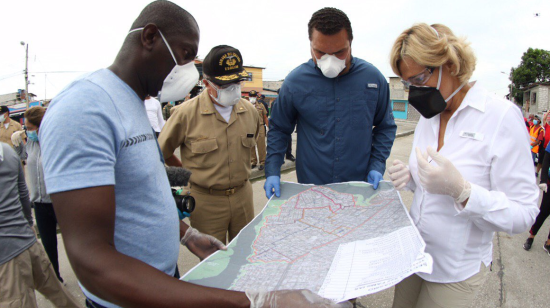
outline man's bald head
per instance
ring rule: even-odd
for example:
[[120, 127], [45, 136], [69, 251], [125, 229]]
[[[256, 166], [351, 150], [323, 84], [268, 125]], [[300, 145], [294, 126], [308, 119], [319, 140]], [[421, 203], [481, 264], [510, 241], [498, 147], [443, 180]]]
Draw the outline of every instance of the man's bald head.
[[144, 27], [148, 24], [154, 24], [162, 31], [165, 36], [170, 37], [174, 35], [199, 35], [199, 30], [197, 22], [191, 14], [176, 4], [165, 0], [159, 0], [151, 3], [144, 8], [132, 25], [131, 30]]
[[123, 80], [131, 86], [141, 99], [148, 94], [155, 96], [159, 93], [166, 78], [176, 65], [184, 65], [194, 60], [197, 54], [200, 37], [198, 25], [191, 14], [176, 4], [164, 0], [160, 0], [151, 3], [145, 7], [132, 25], [131, 30], [137, 30], [127, 35], [114, 63], [109, 68]]

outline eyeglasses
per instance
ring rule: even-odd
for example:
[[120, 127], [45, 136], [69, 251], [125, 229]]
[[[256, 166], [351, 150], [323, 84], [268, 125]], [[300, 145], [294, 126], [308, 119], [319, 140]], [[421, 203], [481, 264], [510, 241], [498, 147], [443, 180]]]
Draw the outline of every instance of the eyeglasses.
[[422, 86], [426, 84], [433, 73], [435, 69], [435, 67], [428, 67], [420, 73], [414, 76], [413, 76], [406, 80], [401, 80], [407, 90], [411, 85], [418, 86]]

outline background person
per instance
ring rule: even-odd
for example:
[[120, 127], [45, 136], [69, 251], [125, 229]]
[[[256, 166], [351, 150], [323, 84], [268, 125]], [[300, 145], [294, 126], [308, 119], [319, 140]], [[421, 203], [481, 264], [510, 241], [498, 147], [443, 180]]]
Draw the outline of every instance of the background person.
[[280, 171], [291, 135], [297, 125], [297, 153], [296, 168], [298, 182], [319, 185], [338, 182], [355, 181], [369, 181], [376, 190], [385, 170], [386, 160], [390, 153], [395, 137], [396, 128], [389, 100], [389, 88], [385, 77], [371, 64], [363, 60], [352, 56], [353, 33], [350, 21], [345, 13], [335, 8], [323, 8], [313, 14], [308, 24], [311, 59], [295, 69], [285, 78], [276, 101], [272, 106], [268, 136], [268, 152], [266, 162], [266, 180], [264, 188], [268, 199], [274, 194], [280, 197]]
[[390, 178], [397, 189], [409, 189], [415, 192], [410, 214], [426, 244], [425, 251], [433, 256], [433, 270], [432, 274], [420, 273], [412, 275], [396, 285], [393, 307], [468, 307], [485, 279], [486, 268], [492, 263], [492, 239], [495, 231], [517, 234], [525, 231], [532, 223], [537, 213], [538, 190], [535, 183], [522, 117], [519, 109], [510, 102], [490, 94], [477, 83], [468, 83], [476, 64], [474, 53], [464, 39], [456, 37], [449, 28], [441, 24], [429, 25], [422, 23], [405, 30], [396, 40], [391, 51], [390, 63], [394, 72], [401, 77], [409, 92], [409, 103], [422, 114], [416, 129], [408, 167], [397, 159], [389, 169]]
[[38, 134], [42, 120], [46, 111], [44, 107], [33, 107], [24, 112], [25, 123], [27, 130], [28, 140], [25, 142], [22, 137], [23, 132], [17, 132], [12, 135], [12, 140], [16, 150], [21, 155], [25, 155], [27, 162], [27, 171], [30, 195], [30, 200], [34, 204], [34, 208], [38, 230], [41, 237], [42, 243], [58, 279], [63, 282], [59, 270], [57, 242], [57, 220], [50, 197], [47, 193], [44, 179], [40, 143], [38, 138]]
[[[550, 214], [550, 195], [548, 191], [549, 175], [550, 159], [550, 155], [545, 154], [542, 168], [542, 172], [540, 178], [540, 182], [539, 187], [543, 193], [542, 200], [540, 206], [540, 211], [536, 218], [535, 223], [531, 227], [530, 231], [530, 236], [528, 237], [523, 245], [523, 248], [528, 251], [531, 249], [534, 239], [540, 229]], [[550, 231], [548, 237], [548, 238], [543, 245], [543, 249], [550, 255]], [[550, 152], [550, 147], [547, 147], [545, 152]]]
[[258, 100], [264, 107], [267, 113], [267, 116], [271, 115], [270, 114], [270, 110], [268, 105], [266, 101], [265, 100], [265, 95], [258, 95]]
[[155, 98], [148, 95], [144, 101], [147, 114], [151, 126], [155, 132], [157, 138], [165, 124], [165, 121], [163, 117], [161, 103]]
[[10, 114], [8, 106], [0, 106], [0, 141], [8, 144], [13, 147], [13, 144], [11, 138], [12, 134], [19, 131], [23, 131], [21, 124], [13, 120], [9, 116]]
[[54, 270], [45, 254], [41, 244], [37, 242], [36, 235], [32, 227], [33, 221], [30, 201], [23, 170], [18, 155], [8, 144], [0, 142], [0, 307], [37, 307], [35, 289], [41, 293], [57, 307], [80, 307], [75, 300], [57, 278]]
[[543, 143], [539, 146], [538, 158], [538, 162], [536, 168], [536, 172], [538, 175], [541, 170], [543, 162], [545, 158], [546, 149], [548, 144], [550, 140], [550, 119], [549, 115], [550, 111], [548, 111], [543, 114], [542, 125], [544, 133]]
[[[540, 118], [536, 115], [535, 115], [532, 121], [532, 125], [529, 131], [530, 141], [531, 153], [533, 162], [536, 167], [537, 164], [537, 160], [540, 147], [543, 142], [545, 133], [543, 128], [541, 124]], [[538, 176], [538, 172], [536, 170], [536, 176]]]
[[265, 166], [266, 152], [266, 125], [269, 125], [268, 118], [268, 113], [266, 108], [262, 102], [258, 99], [258, 93], [254, 90], [249, 91], [249, 97], [250, 101], [253, 105], [257, 111], [259, 115], [260, 127], [260, 131], [258, 137], [256, 146], [251, 148], [251, 169], [255, 168], [259, 162], [258, 170], [264, 170]]

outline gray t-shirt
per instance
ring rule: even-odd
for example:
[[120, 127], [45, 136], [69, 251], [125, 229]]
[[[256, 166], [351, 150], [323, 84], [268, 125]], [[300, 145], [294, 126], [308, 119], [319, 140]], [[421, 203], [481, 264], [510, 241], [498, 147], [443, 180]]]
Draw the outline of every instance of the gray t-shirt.
[[20, 157], [26, 157], [27, 165], [26, 172], [27, 170], [27, 179], [31, 202], [40, 203], [51, 203], [50, 196], [47, 194], [45, 185], [41, 153], [40, 143], [29, 139], [28, 138], [26, 146], [23, 142], [18, 146], [14, 148]]
[[[100, 186], [114, 185], [116, 206], [114, 239], [116, 248], [119, 252], [142, 261], [170, 275], [174, 274], [179, 251], [179, 223], [177, 211], [165, 170], [161, 153], [147, 117], [144, 103], [129, 86], [108, 69], [102, 69], [77, 79], [59, 94], [52, 102], [41, 124], [39, 134], [47, 191], [50, 195], [61, 192]], [[81, 286], [85, 295], [105, 307], [118, 307], [95, 296]]]
[[6, 263], [24, 251], [36, 242], [36, 238], [34, 233], [31, 228], [33, 223], [31, 205], [22, 167], [19, 157], [9, 144], [0, 142], [0, 264]]

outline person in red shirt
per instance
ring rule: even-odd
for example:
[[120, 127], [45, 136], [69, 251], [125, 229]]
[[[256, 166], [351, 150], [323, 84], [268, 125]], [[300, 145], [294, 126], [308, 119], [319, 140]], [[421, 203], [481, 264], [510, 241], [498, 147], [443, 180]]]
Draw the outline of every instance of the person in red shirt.
[[544, 137], [543, 142], [539, 148], [539, 156], [538, 163], [536, 168], [536, 172], [539, 173], [541, 169], [545, 154], [545, 150], [547, 147], [550, 140], [550, 116], [549, 118], [550, 111], [548, 111], [544, 113], [542, 122], [541, 124], [544, 130]]

